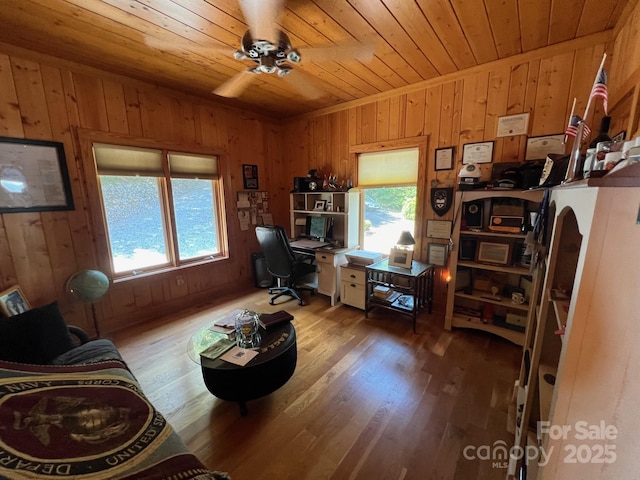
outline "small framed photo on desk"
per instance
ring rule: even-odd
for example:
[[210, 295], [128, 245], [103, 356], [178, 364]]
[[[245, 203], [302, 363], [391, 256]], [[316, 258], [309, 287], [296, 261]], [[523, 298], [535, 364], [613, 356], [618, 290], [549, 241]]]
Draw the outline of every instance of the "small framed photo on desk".
[[314, 211], [325, 211], [327, 202], [326, 200], [316, 200], [314, 204]]

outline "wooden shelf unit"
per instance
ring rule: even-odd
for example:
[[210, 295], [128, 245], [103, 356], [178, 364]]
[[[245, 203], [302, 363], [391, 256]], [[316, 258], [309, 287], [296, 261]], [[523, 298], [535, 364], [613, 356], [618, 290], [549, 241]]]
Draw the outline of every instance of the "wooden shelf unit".
[[[543, 191], [498, 191], [475, 190], [457, 192], [455, 203], [455, 218], [452, 235], [453, 245], [449, 266], [451, 279], [449, 285], [445, 318], [445, 328], [450, 330], [454, 327], [477, 329], [498, 335], [519, 345], [524, 344], [526, 327], [515, 327], [507, 324], [501, 319], [511, 315], [526, 317], [525, 326], [535, 318], [535, 304], [529, 301], [519, 304], [512, 302], [510, 296], [505, 296], [503, 290], [520, 288], [520, 278], [525, 277], [532, 283], [529, 296], [535, 298], [539, 286], [538, 269], [517, 263], [516, 251], [526, 239], [526, 234], [521, 232], [508, 233], [488, 230], [492, 203], [521, 202], [524, 206], [524, 224], [528, 222], [529, 212], [536, 212], [543, 195]], [[500, 264], [483, 261], [477, 257], [477, 246], [483, 242], [509, 245], [509, 252], [507, 261]], [[474, 279], [483, 276], [491, 279], [498, 278], [504, 283], [498, 293], [501, 299], [483, 298], [490, 291], [480, 290], [474, 283]], [[465, 230], [465, 204], [482, 203], [482, 227]], [[476, 316], [464, 314], [460, 312], [469, 309], [481, 312], [486, 303], [494, 307], [495, 315], [491, 320]], [[456, 290], [459, 269], [470, 269], [471, 286]], [[476, 254], [470, 259], [465, 251], [465, 258], [460, 258], [462, 241], [476, 243]]]

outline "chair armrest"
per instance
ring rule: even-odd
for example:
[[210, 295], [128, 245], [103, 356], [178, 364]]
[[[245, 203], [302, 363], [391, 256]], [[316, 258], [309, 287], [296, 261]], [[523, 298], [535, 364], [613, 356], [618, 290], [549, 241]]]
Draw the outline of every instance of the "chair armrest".
[[315, 260], [315, 255], [311, 254], [301, 253], [295, 253], [296, 261], [301, 263], [303, 262], [307, 262], [312, 265]]
[[80, 343], [81, 345], [86, 343], [90, 340], [86, 332], [81, 328], [76, 326], [70, 325], [68, 325], [68, 327], [70, 334], [76, 337]]

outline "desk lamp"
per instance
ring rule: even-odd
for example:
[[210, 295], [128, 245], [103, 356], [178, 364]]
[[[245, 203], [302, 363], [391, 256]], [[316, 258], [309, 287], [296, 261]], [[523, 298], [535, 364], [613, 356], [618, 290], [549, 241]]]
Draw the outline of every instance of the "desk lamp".
[[94, 327], [98, 337], [100, 336], [99, 327], [97, 321], [95, 307], [95, 302], [104, 296], [107, 292], [110, 285], [110, 281], [106, 274], [97, 270], [82, 270], [72, 275], [68, 280], [66, 286], [66, 291], [73, 296], [86, 303], [90, 303], [91, 307]]
[[396, 246], [391, 249], [389, 260], [389, 265], [411, 268], [412, 264], [413, 250], [413, 245], [415, 245], [415, 239], [409, 231], [403, 231], [396, 243]]

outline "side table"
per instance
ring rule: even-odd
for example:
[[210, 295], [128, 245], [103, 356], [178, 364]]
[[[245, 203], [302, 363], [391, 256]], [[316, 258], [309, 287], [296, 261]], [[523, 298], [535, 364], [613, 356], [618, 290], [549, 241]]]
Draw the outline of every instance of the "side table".
[[[423, 308], [427, 307], [430, 314], [432, 310], [434, 275], [434, 269], [432, 264], [426, 264], [414, 260], [410, 269], [401, 267], [389, 266], [388, 259], [366, 266], [366, 291], [365, 318], [368, 318], [368, 313], [374, 308], [378, 307], [394, 311], [409, 316], [413, 319], [413, 329], [416, 334], [416, 323], [417, 315]], [[379, 285], [389, 288], [392, 292], [391, 296], [385, 299], [374, 295], [374, 288]]]

